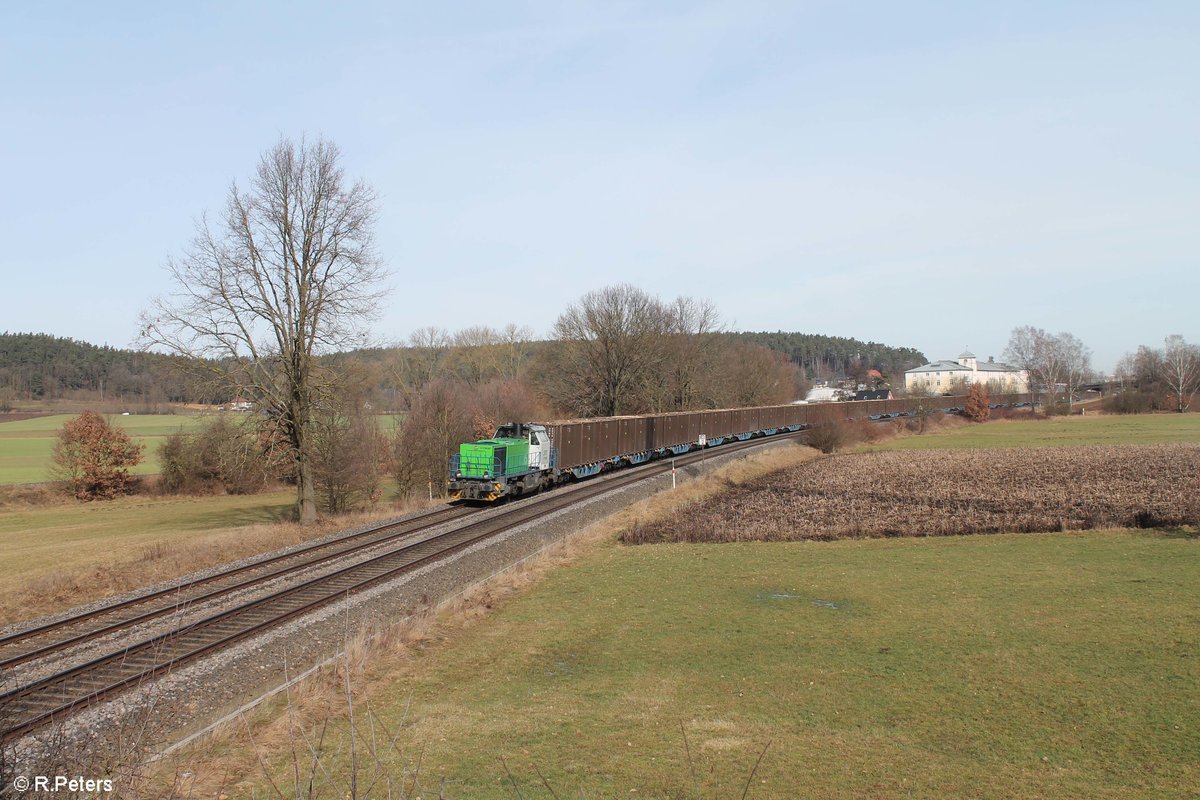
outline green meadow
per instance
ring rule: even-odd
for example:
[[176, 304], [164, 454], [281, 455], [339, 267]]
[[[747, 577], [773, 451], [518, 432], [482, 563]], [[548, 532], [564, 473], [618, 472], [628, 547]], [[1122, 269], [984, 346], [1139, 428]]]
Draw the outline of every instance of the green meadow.
[[[1200, 542], [1188, 533], [1118, 532], [764, 544], [604, 546], [554, 573], [480, 623], [376, 671], [360, 694], [388, 730], [399, 731], [397, 746], [366, 754], [370, 725], [359, 708], [359, 778], [375, 773], [375, 755], [390, 776], [415, 774], [430, 797], [445, 783], [452, 797], [609, 797], [748, 798], [1194, 798], [1200, 775]], [[348, 737], [344, 720], [327, 734], [317, 780], [331, 797], [349, 785]], [[270, 784], [256, 773], [233, 793], [245, 797], [271, 795]], [[290, 786], [294, 775], [289, 756], [272, 760], [275, 783]]]
[[[17, 421], [0, 423], [0, 485], [46, 482], [50, 480], [51, 454], [61, 426], [75, 415], [63, 414]], [[164, 438], [177, 431], [194, 429], [203, 423], [203, 416], [145, 415], [105, 415], [110, 422], [122, 428], [138, 443], [144, 445], [143, 462], [133, 470], [134, 474], [145, 475], [159, 473], [158, 448]]]
[[906, 435], [859, 448], [865, 450], [935, 449], [952, 448], [1035, 447], [1125, 444], [1161, 444], [1181, 442], [1200, 442], [1200, 413], [1183, 414], [1105, 415], [1062, 417], [1034, 420], [1000, 420], [929, 432], [923, 435]]
[[200, 497], [126, 497], [104, 502], [55, 504], [11, 510], [0, 514], [0, 582], [12, 583], [57, 572], [66, 572], [103, 562], [118, 561], [148, 546], [179, 546], [198, 536], [218, 530], [289, 520], [295, 496], [294, 490], [279, 490], [256, 495]]

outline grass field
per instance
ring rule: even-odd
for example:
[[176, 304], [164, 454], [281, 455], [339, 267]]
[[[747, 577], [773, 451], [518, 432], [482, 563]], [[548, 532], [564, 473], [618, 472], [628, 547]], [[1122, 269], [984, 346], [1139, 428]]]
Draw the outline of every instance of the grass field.
[[[382, 746], [385, 767], [394, 780], [419, 781], [431, 797], [445, 778], [448, 797], [495, 798], [558, 797], [737, 798], [763, 749], [768, 748], [748, 788], [750, 798], [1194, 798], [1200, 769], [1200, 542], [1184, 534], [1100, 532], [937, 539], [638, 547], [602, 546], [492, 613], [487, 622], [452, 634], [434, 630], [414, 653], [373, 661], [358, 700], [360, 758], [380, 729], [368, 735], [365, 704], [399, 735], [396, 754]], [[345, 719], [325, 734], [319, 796], [342, 796], [349, 781]], [[246, 773], [230, 796], [271, 796], [252, 755], [242, 755]], [[279, 786], [292, 787], [291, 762], [282, 743], [272, 762]], [[308, 742], [317, 741], [322, 720], [309, 716]], [[304, 749], [300, 775], [312, 769]]]
[[[50, 480], [51, 452], [63, 423], [76, 415], [59, 414], [32, 419], [0, 423], [0, 485], [37, 483]], [[201, 415], [105, 415], [109, 421], [123, 428], [138, 443], [144, 445], [143, 462], [133, 470], [134, 474], [142, 475], [157, 474], [160, 470], [158, 458], [158, 447], [166, 437], [180, 430], [194, 430], [204, 423], [205, 417]], [[389, 435], [402, 418], [398, 415], [380, 415], [379, 423], [382, 430]]]
[[[44, 482], [50, 480], [51, 453], [59, 431], [64, 423], [75, 415], [63, 414], [18, 421], [0, 423], [0, 485]], [[138, 443], [144, 445], [143, 462], [133, 470], [134, 474], [154, 474], [160, 471], [158, 460], [158, 446], [165, 437], [181, 429], [188, 430], [198, 427], [204, 418], [200, 416], [168, 415], [106, 415], [110, 422], [121, 427]]]
[[1057, 417], [1039, 420], [999, 420], [931, 432], [923, 435], [907, 435], [858, 448], [866, 450], [1065, 446], [1099, 444], [1159, 444], [1179, 442], [1200, 442], [1200, 413], [1184, 414], [1108, 415]]
[[[183, 574], [210, 564], [240, 558], [262, 549], [281, 546], [322, 532], [278, 523], [289, 518], [296, 494], [292, 490], [249, 496], [151, 498], [128, 497], [106, 502], [58, 504], [0, 513], [0, 624], [86, 602], [176, 574]], [[269, 526], [270, 533], [240, 534], [248, 526]]]

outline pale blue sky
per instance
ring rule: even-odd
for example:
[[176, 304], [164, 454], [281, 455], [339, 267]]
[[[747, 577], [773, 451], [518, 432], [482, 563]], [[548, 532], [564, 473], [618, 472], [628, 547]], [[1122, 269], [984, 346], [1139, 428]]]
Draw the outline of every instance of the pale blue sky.
[[852, 336], [919, 348], [932, 358], [953, 357], [967, 344], [979, 355], [999, 355], [1016, 324], [1072, 331], [1096, 351], [1096, 366], [1108, 370], [1122, 353], [1175, 332], [1200, 342], [1200, 3], [1192, 2], [424, 3], [85, 3], [5, 4], [0, 11], [0, 128], [6, 188], [0, 199], [0, 330], [41, 331], [123, 346], [133, 341], [138, 311], [168, 286], [162, 264], [185, 245], [201, 212], [219, 209], [231, 180], [243, 181], [278, 135], [322, 134], [340, 143], [348, 171], [369, 181], [383, 196], [379, 243], [396, 287], [374, 332], [382, 342], [401, 339], [420, 326], [525, 323], [544, 335], [564, 306], [589, 289], [624, 280], [666, 297], [682, 294], [712, 298], [737, 329], [781, 329]]

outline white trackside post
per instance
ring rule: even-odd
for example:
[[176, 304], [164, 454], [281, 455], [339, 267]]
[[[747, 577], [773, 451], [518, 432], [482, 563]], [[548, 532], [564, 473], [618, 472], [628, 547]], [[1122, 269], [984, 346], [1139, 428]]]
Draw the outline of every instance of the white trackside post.
[[675, 461], [673, 458], [671, 462], [672, 488], [675, 489], [676, 487], [676, 476]]

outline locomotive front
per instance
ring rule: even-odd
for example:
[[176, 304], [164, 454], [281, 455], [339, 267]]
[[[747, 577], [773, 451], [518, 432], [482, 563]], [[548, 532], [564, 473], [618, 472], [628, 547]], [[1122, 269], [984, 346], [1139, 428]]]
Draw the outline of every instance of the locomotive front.
[[461, 444], [458, 453], [452, 456], [449, 467], [449, 490], [451, 498], [493, 502], [501, 497], [536, 492], [551, 479], [554, 465], [549, 435], [544, 426], [510, 423], [499, 427], [492, 438]]

